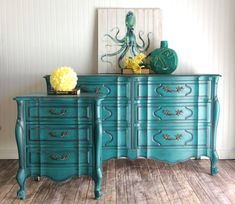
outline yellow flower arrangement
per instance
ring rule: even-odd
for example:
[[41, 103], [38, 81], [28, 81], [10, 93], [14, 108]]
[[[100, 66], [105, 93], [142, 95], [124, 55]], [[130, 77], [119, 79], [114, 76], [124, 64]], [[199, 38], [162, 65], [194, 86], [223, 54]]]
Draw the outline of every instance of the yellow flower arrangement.
[[125, 59], [125, 68], [127, 68], [132, 69], [134, 73], [139, 74], [141, 74], [141, 70], [144, 66], [143, 64], [143, 60], [146, 56], [142, 53], [141, 53], [137, 55], [133, 58], [128, 57], [128, 58]]
[[69, 91], [73, 90], [76, 86], [77, 82], [77, 75], [75, 71], [72, 68], [64, 66], [56, 69], [51, 73], [50, 78], [50, 82], [53, 88], [57, 91]]

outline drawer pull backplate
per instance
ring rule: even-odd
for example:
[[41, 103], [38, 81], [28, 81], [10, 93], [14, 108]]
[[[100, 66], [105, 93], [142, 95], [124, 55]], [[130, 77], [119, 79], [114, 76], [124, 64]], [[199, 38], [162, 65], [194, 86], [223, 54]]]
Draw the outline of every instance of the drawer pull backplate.
[[[64, 131], [62, 133], [61, 131], [60, 137], [62, 138], [68, 136], [68, 132]], [[50, 136], [53, 137], [58, 137], [56, 132], [49, 132]]]
[[171, 136], [167, 134], [163, 134], [163, 138], [166, 140], [177, 140], [177, 141], [181, 139], [182, 137], [182, 135], [180, 134], [178, 134], [174, 137], [176, 138], [169, 137]]
[[53, 154], [49, 157], [53, 160], [59, 161], [63, 161], [68, 160], [68, 155], [66, 154], [64, 154], [60, 156]]
[[66, 111], [68, 110], [64, 109], [58, 112], [54, 109], [50, 109], [49, 112], [53, 115], [63, 116], [64, 115], [68, 112]]

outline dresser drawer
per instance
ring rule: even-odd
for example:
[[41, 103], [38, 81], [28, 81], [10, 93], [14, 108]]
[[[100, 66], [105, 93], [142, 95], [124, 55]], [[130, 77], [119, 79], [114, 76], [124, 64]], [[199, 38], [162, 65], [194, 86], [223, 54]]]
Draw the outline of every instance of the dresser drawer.
[[184, 104], [160, 104], [160, 103], [156, 105], [152, 104], [136, 104], [135, 107], [135, 122], [154, 121], [175, 121], [179, 122], [186, 121], [191, 122], [189, 121], [194, 121], [209, 122], [211, 119], [210, 114], [211, 116], [211, 107], [210, 103], [194, 104], [190, 103]]
[[137, 128], [136, 131], [137, 139], [136, 144], [137, 142], [137, 147], [141, 148], [142, 147], [152, 147], [173, 146], [203, 146], [205, 147], [207, 143], [207, 138], [211, 137], [210, 136], [210, 128], [189, 129], [185, 128], [179, 129], [181, 128], [175, 129], [177, 128], [159, 129], [145, 129]]
[[126, 126], [121, 126], [117, 127], [113, 126], [103, 126], [103, 132], [102, 141], [103, 149], [112, 147], [119, 148], [127, 148], [129, 139], [130, 139], [130, 127]]
[[165, 98], [175, 98], [173, 99], [180, 98], [185, 99], [194, 97], [194, 98], [198, 97], [211, 98], [211, 85], [209, 81], [202, 81], [199, 83], [194, 82], [190, 81], [191, 82], [184, 81], [180, 82], [161, 82], [161, 83], [154, 81], [156, 82], [151, 82], [151, 80], [148, 82], [142, 81], [137, 81], [134, 83], [135, 97], [137, 99], [144, 99]]
[[47, 105], [40, 105], [38, 106], [30, 105], [27, 110], [28, 114], [27, 115], [27, 119], [30, 120], [41, 120], [52, 119], [52, 118], [61, 120], [66, 119], [73, 119], [86, 120], [91, 120], [93, 111], [93, 107], [92, 104], [88, 104], [82, 105], [84, 104], [72, 105], [67, 104], [62, 105], [57, 103], [53, 104], [48, 103]]
[[27, 164], [31, 166], [44, 164], [47, 165], [74, 165], [78, 164], [83, 166], [84, 165], [92, 165], [92, 149], [82, 148], [84, 149], [80, 148], [79, 150], [70, 148], [66, 148], [60, 147], [62, 148], [56, 147], [57, 148], [50, 147], [46, 148], [40, 148], [42, 149], [36, 148], [27, 149]]
[[30, 142], [47, 141], [76, 141], [76, 143], [85, 145], [92, 144], [92, 125], [79, 125], [75, 126], [71, 125], [27, 125], [27, 139], [30, 144]]
[[[110, 82], [102, 83], [91, 83], [85, 82], [84, 84], [81, 80], [80, 82], [79, 80], [78, 85], [82, 92], [93, 92], [100, 93], [105, 95], [105, 97], [110, 98], [130, 98], [129, 85], [129, 83], [123, 82], [119, 82], [117, 87], [117, 83]], [[96, 79], [93, 80], [96, 81]]]
[[122, 122], [130, 122], [131, 112], [130, 108], [130, 104], [124, 103], [123, 104], [111, 103], [113, 102], [105, 103], [105, 101], [102, 105], [102, 121], [105, 122], [111, 122], [115, 121]]

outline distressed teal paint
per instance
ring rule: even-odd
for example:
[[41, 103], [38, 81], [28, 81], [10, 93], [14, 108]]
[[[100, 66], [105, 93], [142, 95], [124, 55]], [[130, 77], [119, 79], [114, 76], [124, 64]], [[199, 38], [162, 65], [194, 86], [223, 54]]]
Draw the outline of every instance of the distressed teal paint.
[[16, 178], [20, 188], [17, 194], [18, 198], [22, 199], [26, 199], [26, 178], [30, 176], [36, 178], [42, 176], [46, 176], [56, 181], [63, 181], [73, 176], [81, 176], [86, 175], [90, 176], [94, 179], [95, 185], [94, 191], [97, 199], [101, 196], [102, 167], [101, 166], [101, 135], [102, 131], [101, 120], [101, 105], [102, 96], [97, 94], [90, 94], [89, 93], [76, 96], [49, 96], [45, 94], [16, 97], [18, 112], [16, 127], [16, 138], [19, 156], [19, 169]]
[[17, 119], [15, 131], [17, 146], [18, 146], [19, 164], [19, 168], [17, 172], [16, 179], [20, 187], [20, 188], [17, 193], [17, 196], [22, 199], [25, 199], [25, 181], [27, 176], [26, 173], [26, 159], [25, 152], [26, 154], [25, 141], [25, 133], [24, 128], [25, 126], [24, 121], [25, 117], [24, 110], [24, 105], [22, 101], [17, 101], [17, 105], [18, 109]]
[[217, 153], [216, 150], [216, 141], [217, 129], [219, 118], [220, 107], [217, 95], [218, 79], [219, 78], [213, 78], [214, 85], [212, 90], [213, 96], [214, 94], [213, 101], [213, 109], [212, 124], [212, 147], [211, 164], [211, 173], [212, 175], [216, 175], [218, 173], [218, 169], [216, 165], [216, 162], [217, 164], [219, 158]]
[[160, 75], [152, 74], [147, 76], [142, 75], [101, 74], [103, 75], [78, 75], [78, 87], [85, 92], [91, 92], [98, 91], [106, 95], [102, 105], [102, 122], [103, 128], [102, 155], [103, 161], [115, 158], [126, 157], [130, 159], [135, 159], [139, 157], [143, 157], [156, 159], [170, 163], [175, 163], [187, 160], [193, 157], [208, 156], [212, 162], [212, 176], [216, 170], [216, 163], [217, 159], [216, 148], [216, 140], [215, 135], [218, 121], [217, 106], [218, 101], [216, 91], [219, 75]]
[[[104, 75], [79, 75], [77, 87], [81, 88], [82, 92], [98, 93], [103, 95], [104, 100], [98, 99], [93, 95], [69, 96], [33, 96], [17, 97], [18, 109], [18, 114], [16, 126], [16, 136], [19, 153], [20, 163], [17, 179], [20, 187], [18, 198], [25, 199], [25, 179], [29, 176], [46, 176], [57, 181], [63, 181], [72, 176], [78, 176], [87, 175], [92, 176], [95, 182], [95, 196], [98, 200], [101, 196], [102, 172], [102, 162], [115, 158], [127, 157], [129, 159], [135, 159], [142, 157], [158, 160], [169, 163], [176, 163], [188, 160], [193, 157], [208, 156], [211, 161], [211, 174], [215, 176], [218, 171], [216, 164], [218, 160], [216, 149], [216, 132], [219, 116], [219, 104], [217, 96], [217, 90], [219, 75], [130, 75], [108, 74]], [[50, 76], [45, 76], [47, 82]], [[47, 83], [49, 91], [51, 86]]]
[[[104, 161], [114, 158], [127, 157], [130, 159], [135, 159], [141, 156], [148, 158], [155, 158], [166, 162], [173, 163], [185, 160], [191, 157], [208, 156], [211, 160], [214, 171], [216, 171], [216, 163], [217, 159], [216, 148], [216, 132], [218, 120], [218, 111], [217, 86], [219, 75], [158, 75], [154, 74], [148, 75], [131, 75], [109, 74], [104, 74], [100, 75], [79, 75], [77, 87], [80, 87], [83, 92], [99, 92], [106, 95], [102, 105], [102, 123], [103, 127], [102, 150], [102, 157]], [[156, 153], [160, 151], [169, 152], [166, 159]], [[179, 160], [174, 154], [178, 154]], [[159, 139], [158, 133], [162, 134]], [[47, 88], [50, 89], [50, 83]], [[184, 152], [188, 149], [187, 154]], [[44, 78], [48, 79], [48, 75]]]
[[96, 101], [96, 105], [95, 110], [96, 108], [95, 121], [96, 128], [95, 137], [96, 137], [95, 142], [95, 163], [95, 195], [96, 199], [98, 199], [100, 198], [102, 194], [101, 193], [102, 175], [102, 125], [101, 106], [101, 101]]

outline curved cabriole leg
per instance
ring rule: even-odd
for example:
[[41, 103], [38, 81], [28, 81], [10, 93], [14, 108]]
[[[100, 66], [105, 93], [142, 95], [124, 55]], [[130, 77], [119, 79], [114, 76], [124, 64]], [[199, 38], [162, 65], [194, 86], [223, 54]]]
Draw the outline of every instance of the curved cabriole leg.
[[101, 197], [102, 193], [101, 194], [102, 176], [102, 152], [101, 154], [102, 148], [102, 134], [101, 115], [101, 101], [100, 99], [96, 101], [96, 119], [95, 138], [95, 198], [98, 199]]
[[25, 143], [25, 139], [24, 120], [24, 102], [21, 100], [17, 101], [17, 110], [18, 110], [16, 126], [15, 131], [16, 140], [18, 149], [19, 161], [19, 168], [16, 177], [16, 179], [18, 183], [20, 188], [17, 193], [18, 198], [20, 199], [24, 199], [26, 198], [25, 189], [25, 185], [26, 177], [27, 177], [25, 169], [26, 168], [25, 151], [25, 147], [24, 149]]
[[220, 108], [219, 102], [217, 97], [217, 93], [218, 79], [220, 78], [216, 77], [214, 80], [215, 87], [214, 87], [213, 91], [214, 95], [213, 110], [214, 115], [213, 116], [213, 121], [212, 125], [213, 129], [212, 147], [211, 162], [211, 175], [214, 176], [218, 173], [218, 169], [216, 165], [218, 161], [219, 158], [217, 153], [216, 150], [216, 142], [217, 130], [219, 118]]
[[97, 175], [96, 173], [95, 186], [95, 197], [96, 199], [100, 199], [102, 195], [101, 191], [102, 179], [102, 171], [100, 168], [96, 170]]
[[20, 188], [17, 193], [17, 197], [22, 200], [24, 200], [26, 198], [26, 194], [25, 191], [26, 193], [25, 185], [26, 177], [24, 169], [19, 169], [17, 173], [16, 179], [18, 183]]
[[218, 173], [218, 169], [216, 165], [218, 161], [219, 158], [218, 155], [216, 151], [213, 151], [211, 159], [211, 175], [214, 176]]

